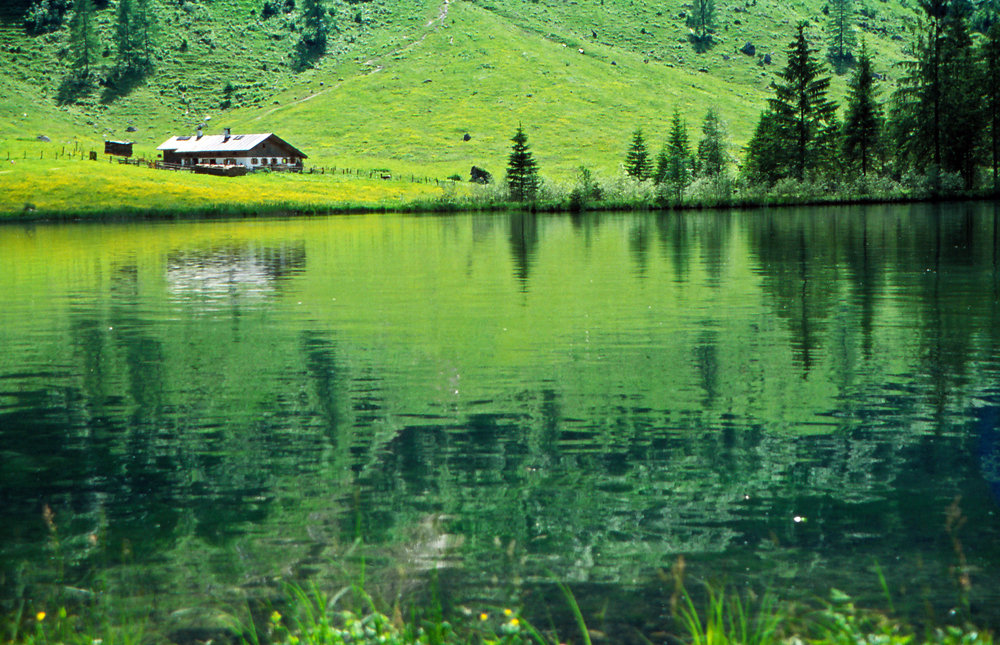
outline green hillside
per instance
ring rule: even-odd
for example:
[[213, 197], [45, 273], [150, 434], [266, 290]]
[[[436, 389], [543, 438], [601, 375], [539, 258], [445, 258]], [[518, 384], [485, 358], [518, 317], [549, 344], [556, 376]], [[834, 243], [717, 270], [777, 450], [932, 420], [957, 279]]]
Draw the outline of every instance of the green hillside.
[[[682, 110], [694, 142], [705, 111], [712, 106], [725, 118], [736, 153], [749, 138], [798, 21], [808, 20], [816, 47], [825, 50], [826, 17], [822, 0], [738, 0], [718, 3], [714, 46], [697, 54], [682, 14], [691, 8], [679, 0], [660, 2], [633, 0], [375, 0], [369, 2], [326, 0], [336, 26], [324, 56], [311, 67], [299, 66], [294, 53], [301, 20], [296, 10], [262, 19], [263, 0], [158, 0], [158, 44], [154, 70], [137, 84], [107, 82], [80, 93], [67, 92], [67, 29], [36, 36], [26, 35], [22, 15], [29, 0], [11, 0], [0, 14], [0, 154], [75, 143], [99, 149], [102, 139], [131, 138], [146, 157], [168, 136], [189, 133], [206, 121], [210, 133], [228, 125], [238, 132], [274, 131], [307, 152], [315, 165], [387, 168], [441, 178], [479, 165], [501, 175], [513, 130], [522, 123], [545, 177], [559, 180], [583, 163], [605, 178], [616, 175], [633, 129], [642, 126], [655, 152], [665, 138], [674, 106]], [[904, 3], [857, 0], [857, 34], [877, 56], [876, 70], [890, 78], [881, 84], [884, 98], [892, 92], [894, 68], [910, 38], [906, 29], [917, 17]], [[111, 78], [115, 0], [98, 12], [105, 57], [101, 77]], [[835, 78], [836, 96], [845, 92], [846, 77]], [[747, 41], [756, 47], [755, 57], [739, 52]], [[52, 138], [53, 144], [36, 143], [38, 134]]]

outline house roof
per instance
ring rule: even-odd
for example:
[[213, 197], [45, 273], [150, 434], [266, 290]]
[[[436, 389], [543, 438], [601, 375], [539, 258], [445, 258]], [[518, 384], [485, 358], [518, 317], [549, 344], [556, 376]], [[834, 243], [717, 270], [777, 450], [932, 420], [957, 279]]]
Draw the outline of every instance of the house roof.
[[273, 133], [265, 133], [261, 134], [240, 134], [228, 136], [222, 135], [184, 136], [175, 136], [158, 146], [157, 150], [181, 153], [204, 153], [247, 152], [266, 140], [271, 140], [292, 152], [296, 156], [307, 158], [305, 154]]

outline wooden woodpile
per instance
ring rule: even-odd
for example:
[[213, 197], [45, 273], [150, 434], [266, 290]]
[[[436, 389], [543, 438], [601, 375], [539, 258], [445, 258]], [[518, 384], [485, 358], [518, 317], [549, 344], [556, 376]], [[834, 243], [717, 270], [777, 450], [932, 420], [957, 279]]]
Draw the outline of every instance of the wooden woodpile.
[[240, 165], [218, 165], [198, 164], [193, 166], [193, 171], [197, 174], [205, 174], [217, 176], [233, 177], [244, 176], [250, 171], [246, 166]]

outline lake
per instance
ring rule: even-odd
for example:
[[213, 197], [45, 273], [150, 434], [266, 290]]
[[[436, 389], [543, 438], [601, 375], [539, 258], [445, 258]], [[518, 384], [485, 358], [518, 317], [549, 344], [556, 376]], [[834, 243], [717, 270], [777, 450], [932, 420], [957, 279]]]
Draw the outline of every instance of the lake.
[[591, 625], [616, 641], [669, 629], [670, 571], [682, 557], [690, 589], [709, 583], [811, 601], [841, 589], [866, 606], [897, 609], [922, 622], [969, 616], [981, 625], [1000, 625], [1000, 204], [973, 203], [651, 214], [356, 216], [264, 220], [2, 226], [0, 237], [0, 610], [96, 593], [143, 600], [157, 616], [191, 605], [277, 598], [283, 580], [332, 589], [363, 579], [383, 601], [433, 596], [465, 610], [562, 603], [555, 581], [570, 585]]

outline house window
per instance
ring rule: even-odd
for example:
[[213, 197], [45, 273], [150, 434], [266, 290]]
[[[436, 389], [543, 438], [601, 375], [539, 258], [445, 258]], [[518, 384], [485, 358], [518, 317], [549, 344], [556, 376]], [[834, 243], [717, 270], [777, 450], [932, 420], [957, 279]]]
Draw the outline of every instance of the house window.
[[283, 164], [287, 164], [288, 163], [288, 159], [287, 158], [283, 158], [282, 161]]
[[277, 159], [276, 158], [272, 158], [271, 160], [271, 164], [274, 165], [278, 164], [277, 163]]
[[257, 165], [258, 163], [258, 159], [256, 158], [252, 158], [251, 163], [251, 165]]

